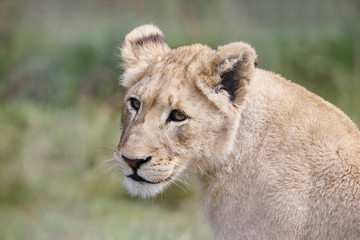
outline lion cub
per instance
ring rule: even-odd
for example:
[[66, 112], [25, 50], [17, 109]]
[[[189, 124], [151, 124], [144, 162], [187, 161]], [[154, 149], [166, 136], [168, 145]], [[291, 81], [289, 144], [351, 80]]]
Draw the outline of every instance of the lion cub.
[[215, 239], [360, 239], [360, 133], [355, 124], [340, 110], [316, 95], [276, 74], [255, 67], [256, 53], [251, 46], [242, 42], [237, 42], [222, 46], [215, 50], [201, 44], [197, 44], [170, 49], [162, 32], [156, 26], [146, 25], [135, 29], [126, 36], [121, 52], [124, 69], [122, 84], [127, 90], [124, 102], [121, 138], [113, 159], [124, 174], [124, 184], [130, 194], [145, 197], [156, 195], [183, 173], [190, 172], [198, 176], [202, 184], [202, 204]]

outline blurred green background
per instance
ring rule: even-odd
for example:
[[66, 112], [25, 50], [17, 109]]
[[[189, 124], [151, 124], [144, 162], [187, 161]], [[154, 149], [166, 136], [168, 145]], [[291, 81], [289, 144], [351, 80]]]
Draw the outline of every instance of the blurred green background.
[[355, 0], [254, 1], [172, 0], [151, 1], [81, 0], [0, 0], [0, 239], [183, 239], [208, 239], [210, 235], [198, 202], [199, 188], [193, 179], [189, 179], [190, 186], [182, 184], [174, 186], [157, 198], [144, 200], [130, 198], [121, 185], [122, 178], [119, 172], [106, 163], [113, 153], [105, 147], [114, 148], [118, 143], [122, 100], [124, 91], [118, 84], [118, 78], [121, 72], [118, 48], [123, 40], [126, 33], [142, 23], [155, 23], [164, 32], [171, 47], [198, 42], [214, 47], [238, 40], [248, 41], [256, 48], [261, 68], [272, 70], [302, 85], [340, 107], [359, 125], [360, 117], [360, 2]]

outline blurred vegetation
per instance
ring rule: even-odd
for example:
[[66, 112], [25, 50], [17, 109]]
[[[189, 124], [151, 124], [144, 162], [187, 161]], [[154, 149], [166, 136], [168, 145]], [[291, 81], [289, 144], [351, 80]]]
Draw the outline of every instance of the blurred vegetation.
[[172, 0], [145, 1], [85, 0], [70, 1], [42, 0], [1, 0], [0, 5], [0, 239], [209, 239], [209, 234], [198, 203], [197, 187], [190, 178], [191, 186], [174, 186], [157, 198], [148, 200], [131, 199], [122, 188], [120, 174], [113, 169], [107, 169], [105, 160], [111, 158], [112, 152], [100, 146], [115, 147], [119, 138], [119, 129], [123, 91], [118, 85], [118, 77], [121, 73], [118, 49], [126, 33], [142, 23], [155, 23], [164, 32], [171, 47], [198, 42], [214, 47], [234, 41], [243, 40], [252, 44], [257, 50], [261, 68], [272, 70], [300, 84], [341, 108], [359, 125], [360, 115], [360, 1], [309, 1], [258, 1]]

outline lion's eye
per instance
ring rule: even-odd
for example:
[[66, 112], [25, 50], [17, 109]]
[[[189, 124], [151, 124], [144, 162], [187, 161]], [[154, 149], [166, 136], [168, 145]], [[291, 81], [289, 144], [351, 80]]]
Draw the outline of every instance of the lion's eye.
[[138, 111], [140, 109], [141, 103], [140, 101], [134, 98], [131, 98], [129, 99], [131, 107], [136, 111]]
[[179, 122], [183, 121], [187, 119], [187, 115], [183, 112], [178, 110], [174, 110], [170, 113], [169, 120], [172, 121]]

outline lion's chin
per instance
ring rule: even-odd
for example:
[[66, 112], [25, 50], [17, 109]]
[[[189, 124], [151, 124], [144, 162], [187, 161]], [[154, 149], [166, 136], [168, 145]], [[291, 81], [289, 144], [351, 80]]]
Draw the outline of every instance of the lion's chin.
[[167, 185], [169, 185], [164, 182], [162, 182], [154, 184], [145, 182], [142, 182], [136, 181], [128, 177], [124, 177], [123, 183], [130, 195], [134, 196], [138, 196], [144, 198], [153, 197], [164, 190]]

